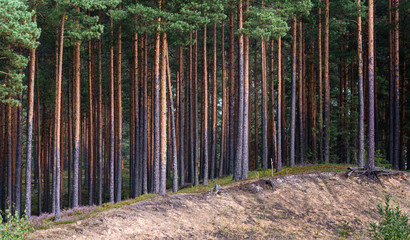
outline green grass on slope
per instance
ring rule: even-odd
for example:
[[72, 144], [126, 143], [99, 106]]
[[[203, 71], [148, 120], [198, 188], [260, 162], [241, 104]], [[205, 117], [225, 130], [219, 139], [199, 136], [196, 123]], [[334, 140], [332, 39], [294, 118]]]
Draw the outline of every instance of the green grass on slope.
[[[30, 222], [34, 230], [43, 229], [47, 229], [57, 225], [73, 223], [74, 222], [92, 217], [103, 211], [111, 209], [118, 208], [138, 202], [153, 199], [157, 194], [146, 194], [136, 198], [122, 201], [114, 204], [106, 203], [100, 206], [84, 206], [77, 209], [71, 209], [63, 210], [61, 214], [61, 219], [58, 221], [54, 221], [54, 216], [51, 214], [43, 214], [38, 217], [32, 217]], [[279, 172], [274, 171], [273, 175], [277, 176], [315, 172], [337, 172], [346, 171], [349, 165], [344, 165], [331, 164], [327, 165], [312, 165], [298, 166], [294, 168], [285, 168]], [[233, 184], [232, 175], [214, 179], [208, 185], [189, 186], [182, 188], [176, 193], [171, 194], [186, 193], [200, 193], [212, 190], [216, 184], [223, 186]], [[272, 176], [272, 169], [260, 169], [255, 171], [251, 171], [248, 173], [249, 179], [257, 179]], [[124, 188], [125, 191], [129, 188]]]

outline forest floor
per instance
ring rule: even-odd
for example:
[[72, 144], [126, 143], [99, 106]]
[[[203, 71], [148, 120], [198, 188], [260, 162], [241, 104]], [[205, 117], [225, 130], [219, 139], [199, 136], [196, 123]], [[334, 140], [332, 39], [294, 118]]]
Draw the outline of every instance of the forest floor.
[[190, 239], [369, 239], [370, 223], [376, 223], [380, 218], [376, 205], [384, 203], [385, 196], [390, 194], [393, 202], [400, 205], [402, 211], [410, 213], [410, 172], [404, 172], [399, 176], [381, 178], [383, 185], [356, 177], [346, 178], [346, 172], [307, 172], [298, 174], [269, 177], [275, 184], [276, 190], [255, 187], [260, 180], [251, 180], [234, 183], [223, 187], [219, 194], [215, 194], [212, 190], [198, 193], [182, 193], [165, 196], [154, 195], [149, 200], [141, 201], [99, 212], [91, 217], [68, 224], [55, 225], [47, 229], [39, 230], [30, 235], [30, 239]]

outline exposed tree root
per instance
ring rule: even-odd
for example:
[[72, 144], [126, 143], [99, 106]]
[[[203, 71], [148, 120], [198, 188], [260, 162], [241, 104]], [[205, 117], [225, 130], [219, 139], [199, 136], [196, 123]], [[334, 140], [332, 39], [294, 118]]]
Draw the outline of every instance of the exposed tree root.
[[364, 177], [369, 180], [376, 182], [383, 186], [385, 185], [381, 181], [380, 177], [391, 177], [395, 176], [404, 175], [400, 172], [385, 170], [384, 170], [380, 168], [376, 168], [372, 170], [367, 169], [363, 168], [353, 167], [349, 167], [348, 170], [349, 170], [347, 173], [347, 177], [349, 177], [352, 175], [360, 177]]

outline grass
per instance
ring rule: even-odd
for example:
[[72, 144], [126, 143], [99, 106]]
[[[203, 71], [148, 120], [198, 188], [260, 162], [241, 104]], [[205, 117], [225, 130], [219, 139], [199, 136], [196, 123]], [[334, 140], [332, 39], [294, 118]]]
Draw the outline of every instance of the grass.
[[[84, 206], [74, 209], [69, 209], [61, 211], [61, 219], [58, 221], [54, 221], [54, 216], [51, 214], [43, 214], [37, 217], [32, 217], [29, 221], [34, 230], [44, 229], [48, 229], [54, 226], [67, 224], [93, 217], [106, 210], [118, 208], [142, 201], [153, 199], [157, 194], [146, 194], [139, 197], [122, 201], [117, 203], [105, 203], [100, 206]], [[298, 166], [294, 168], [285, 168], [279, 172], [274, 171], [274, 176], [279, 176], [295, 174], [318, 172], [338, 172], [345, 171], [349, 165], [326, 164], [328, 165], [321, 164], [323, 165], [310, 165]], [[223, 186], [233, 184], [232, 175], [214, 179], [206, 185], [191, 186], [187, 186], [181, 189], [176, 193], [171, 193], [169, 194], [188, 193], [201, 193], [213, 190], [216, 184]], [[251, 171], [248, 173], [249, 179], [258, 179], [272, 176], [272, 169], [259, 169], [255, 171]], [[123, 176], [124, 183], [123, 188], [124, 192], [123, 196], [128, 196], [127, 192], [130, 188], [125, 184], [129, 182], [129, 175], [124, 170], [124, 178]], [[87, 196], [87, 193], [83, 193], [83, 197]]]

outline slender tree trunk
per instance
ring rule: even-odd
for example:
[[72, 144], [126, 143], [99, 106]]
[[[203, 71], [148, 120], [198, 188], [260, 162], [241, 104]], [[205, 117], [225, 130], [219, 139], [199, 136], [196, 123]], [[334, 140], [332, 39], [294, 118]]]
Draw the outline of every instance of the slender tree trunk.
[[329, 69], [329, 0], [325, 0], [325, 38], [324, 43], [325, 47], [324, 58], [324, 77], [325, 87], [324, 85], [325, 90], [324, 113], [324, 155], [325, 163], [328, 164], [330, 160], [330, 137], [329, 133], [330, 129], [330, 92]]
[[198, 105], [197, 101], [198, 97], [198, 46], [198, 30], [195, 30], [194, 37], [195, 43], [193, 49], [193, 77], [194, 81], [193, 98], [193, 114], [194, 114], [193, 118], [194, 132], [194, 140], [193, 138], [194, 145], [193, 149], [194, 155], [193, 157], [194, 161], [194, 186], [195, 186], [199, 184], [199, 180], [198, 159], [199, 161], [198, 152], [199, 139], [198, 128]]
[[[323, 95], [322, 97], [323, 92], [322, 77], [322, 32], [321, 13], [321, 9], [319, 6], [318, 11], [318, 64], [319, 74], [318, 72], [319, 78], [319, 96], [318, 94], [319, 100], [319, 119], [320, 123], [319, 130], [319, 163], [323, 163], [323, 148], [324, 144], [323, 133], [323, 126], [324, 122], [323, 117]], [[321, 2], [321, 0], [318, 1]]]
[[[118, 43], [117, 41], [118, 46], [117, 55], [117, 72], [116, 85], [117, 89], [116, 96], [116, 113], [117, 117], [116, 121], [117, 135], [118, 136], [117, 140], [116, 159], [117, 157], [116, 175], [115, 198], [115, 202], [121, 202], [122, 182], [122, 85], [121, 87], [122, 81], [122, 74], [121, 76], [122, 71], [121, 66], [122, 68], [122, 27], [120, 24], [118, 31]], [[119, 8], [121, 11], [121, 6]]]
[[389, 0], [389, 9], [388, 13], [389, 23], [389, 145], [388, 149], [389, 155], [389, 161], [393, 166], [394, 160], [394, 71], [393, 67], [394, 55], [394, 51], [393, 34], [392, 25], [393, 19], [392, 14], [392, 10], [394, 3], [392, 2], [396, 0]]
[[229, 165], [229, 174], [233, 173], [234, 164], [235, 158], [235, 151], [234, 130], [235, 124], [234, 126], [235, 114], [234, 112], [235, 108], [235, 93], [234, 70], [234, 65], [235, 67], [234, 58], [234, 41], [235, 43], [234, 34], [234, 17], [233, 13], [234, 9], [233, 0], [231, 0], [230, 3], [231, 8], [230, 19], [230, 41], [229, 58], [230, 72], [229, 77], [230, 85], [229, 102], [230, 100], [229, 109]]
[[88, 42], [88, 99], [88, 128], [89, 132], [88, 137], [88, 144], [89, 146], [88, 151], [89, 173], [88, 191], [89, 193], [89, 205], [91, 206], [93, 203], [93, 195], [94, 191], [93, 187], [94, 183], [93, 175], [93, 171], [94, 147], [93, 149], [94, 143], [94, 133], [93, 108], [93, 104], [92, 73], [92, 44], [90, 39]]
[[179, 165], [180, 173], [179, 171], [180, 179], [180, 183], [182, 187], [185, 183], [185, 157], [184, 159], [185, 153], [185, 147], [184, 149], [185, 141], [185, 137], [184, 139], [185, 134], [184, 129], [186, 125], [184, 125], [184, 109], [185, 111], [184, 103], [185, 99], [184, 90], [184, 68], [183, 64], [184, 64], [183, 58], [184, 58], [182, 45], [180, 45], [179, 48], [179, 80], [178, 78], [179, 84], [179, 95], [180, 93], [179, 100], [179, 146]]
[[226, 152], [225, 149], [225, 143], [227, 138], [226, 135], [226, 129], [227, 123], [226, 125], [227, 113], [226, 105], [227, 100], [226, 85], [226, 75], [225, 54], [225, 33], [224, 20], [222, 20], [221, 27], [221, 51], [222, 57], [221, 55], [222, 67], [222, 117], [221, 136], [220, 151], [219, 172], [218, 176], [221, 177], [226, 169], [224, 169], [225, 163], [227, 160], [225, 157]]
[[217, 136], [216, 138], [217, 132], [217, 25], [215, 21], [213, 24], [213, 66], [212, 71], [213, 69], [212, 86], [213, 90], [212, 91], [212, 131], [211, 160], [210, 179], [214, 179], [216, 170], [216, 165], [217, 143]]
[[258, 85], [258, 60], [257, 62], [258, 56], [257, 45], [257, 41], [255, 41], [254, 50], [254, 101], [254, 150], [254, 155], [253, 170], [257, 169], [258, 158], [259, 152], [259, 132], [258, 115], [258, 111], [259, 107], [258, 103], [259, 101], [258, 94], [259, 96]]
[[292, 22], [292, 38], [293, 36], [292, 43], [292, 81], [291, 102], [291, 115], [290, 136], [290, 157], [289, 164], [292, 169], [295, 165], [295, 131], [296, 125], [295, 127], [296, 115], [296, 33], [297, 29], [296, 20], [296, 15], [294, 15]]
[[63, 66], [64, 33], [65, 27], [64, 29], [65, 19], [65, 10], [63, 13], [60, 32], [61, 36], [60, 37], [60, 43], [58, 69], [59, 67], [58, 74], [58, 81], [56, 82], [55, 117], [55, 127], [54, 131], [55, 135], [54, 140], [54, 153], [56, 168], [56, 174], [55, 178], [56, 180], [55, 187], [56, 185], [55, 192], [55, 220], [60, 220], [60, 160], [60, 144], [61, 112], [62, 87], [63, 75], [63, 69], [62, 64]]
[[205, 23], [203, 30], [203, 86], [203, 90], [204, 94], [202, 100], [204, 104], [204, 108], [202, 110], [204, 114], [203, 117], [204, 117], [203, 122], [203, 129], [200, 130], [204, 133], [203, 154], [203, 158], [204, 156], [203, 163], [203, 183], [204, 185], [208, 184], [209, 166], [209, 151], [208, 146], [209, 148], [208, 123], [208, 111], [209, 105], [208, 100], [209, 102], [208, 89], [208, 81], [207, 58], [207, 26]]
[[[30, 52], [29, 73], [27, 87], [28, 85], [27, 98], [27, 147], [26, 162], [25, 185], [25, 206], [27, 218], [31, 218], [31, 199], [32, 167], [32, 153], [33, 139], [33, 124], [34, 102], [34, 87], [35, 80], [34, 80], [36, 72], [36, 49], [31, 49]], [[37, 14], [33, 14], [33, 22], [36, 22], [37, 18]], [[0, 131], [0, 138], [3, 142], [2, 135], [2, 128]], [[0, 151], [2, 151], [1, 144], [0, 146]], [[0, 198], [2, 197], [0, 192]], [[2, 205], [0, 204], [0, 210]], [[35, 4], [35, 1], [32, 2]], [[1, 114], [0, 118], [2, 118]], [[36, 9], [33, 10], [36, 11]], [[1, 198], [0, 202], [1, 203]]]
[[[244, 38], [244, 58], [243, 73], [244, 89], [243, 112], [243, 147], [242, 166], [241, 179], [248, 179], [249, 159], [249, 36], [245, 35]], [[246, 16], [249, 8], [249, 0], [246, 0], [245, 11]]]
[[[97, 204], [100, 205], [102, 204], [102, 184], [103, 178], [102, 174], [103, 170], [103, 105], [102, 94], [103, 96], [102, 87], [102, 57], [101, 53], [102, 49], [101, 43], [101, 36], [97, 43], [97, 56], [98, 66], [97, 77], [98, 83], [97, 81], [98, 87], [98, 123], [97, 144], [98, 148], [97, 152], [98, 174], [97, 200]], [[101, 25], [101, 11], [99, 11], [99, 21]]]
[[[169, 63], [168, 48], [167, 44], [165, 41], [166, 48], [165, 53], [166, 61], [167, 79], [167, 83], [169, 92], [170, 108], [171, 127], [172, 149], [172, 161], [173, 165], [172, 169], [173, 173], [173, 182], [172, 191], [177, 193], [178, 189], [178, 164], [177, 149], [176, 128], [174, 112], [174, 108], [173, 95], [171, 81], [171, 75]], [[179, 154], [183, 155], [183, 151]]]
[[[15, 198], [15, 210], [16, 214], [20, 217], [21, 211], [21, 183], [22, 159], [22, 133], [23, 135], [22, 128], [22, 120], [23, 110], [22, 106], [21, 106], [16, 109], [17, 117], [16, 121], [17, 127], [16, 125], [17, 134], [16, 138], [17, 142], [16, 143], [16, 155], [15, 176], [15, 186], [14, 190]], [[20, 94], [19, 99], [19, 101], [22, 102], [22, 97]]]
[[282, 90], [283, 92], [282, 85], [282, 78], [281, 74], [282, 68], [281, 70], [282, 62], [282, 56], [281, 58], [282, 46], [281, 38], [280, 36], [277, 42], [278, 48], [278, 60], [277, 64], [278, 86], [278, 130], [277, 151], [277, 160], [276, 171], [278, 172], [282, 170], [282, 140], [282, 103]]
[[166, 156], [167, 150], [167, 114], [166, 91], [166, 62], [167, 46], [166, 48], [167, 40], [167, 36], [165, 32], [162, 35], [162, 45], [161, 68], [161, 72], [160, 95], [160, 116], [161, 121], [160, 128], [160, 135], [161, 139], [160, 146], [160, 184], [159, 192], [162, 196], [166, 194], [166, 172], [167, 154]]
[[375, 165], [374, 161], [375, 153], [375, 116], [374, 93], [374, 56], [375, 58], [373, 43], [374, 45], [374, 13], [373, 15], [374, 7], [374, 0], [369, 0], [368, 5], [368, 17], [369, 15], [368, 24], [368, 61], [369, 65], [368, 69], [369, 81], [368, 88], [369, 86], [369, 104], [368, 117], [369, 121], [368, 126], [368, 159], [366, 168], [369, 170], [374, 170]]
[[110, 115], [110, 119], [109, 123], [110, 129], [110, 136], [109, 165], [110, 163], [109, 172], [109, 180], [110, 178], [109, 187], [109, 199], [110, 203], [114, 203], [114, 198], [115, 172], [114, 174], [115, 166], [115, 110], [115, 88], [114, 65], [114, 47], [113, 43], [114, 33], [113, 19], [110, 19], [111, 40], [110, 45]]
[[261, 67], [262, 71], [261, 75], [262, 81], [262, 160], [262, 169], [266, 169], [268, 165], [268, 141], [267, 137], [268, 133], [268, 128], [267, 123], [268, 119], [267, 115], [268, 111], [267, 106], [267, 86], [266, 65], [266, 43], [263, 37], [261, 39]]
[[[154, 75], [155, 73], [154, 80], [154, 109], [154, 121], [153, 125], [154, 129], [154, 150], [153, 148], [154, 153], [153, 162], [154, 166], [153, 179], [154, 187], [153, 192], [158, 194], [160, 185], [160, 171], [159, 173], [160, 167], [160, 111], [159, 105], [160, 87], [160, 34], [158, 29], [155, 36], [155, 61], [154, 59], [155, 66]], [[158, 18], [158, 25], [160, 21]]]
[[[244, 121], [244, 38], [242, 34], [240, 34], [238, 44], [238, 116], [236, 149], [235, 168], [233, 176], [233, 180], [238, 180], [241, 178], [242, 162], [243, 155]], [[243, 18], [242, 13], [243, 9], [242, 4], [242, 0], [239, 0], [237, 9], [238, 13], [238, 30], [242, 29], [243, 25]]]
[[[394, 76], [394, 130], [393, 128], [394, 136], [394, 146], [393, 169], [399, 169], [400, 155], [400, 80], [399, 69], [400, 65], [399, 50], [399, 7], [398, 9], [399, 4], [399, 0], [395, 0], [395, 7], [394, 28], [395, 26], [394, 33]], [[369, 83], [370, 81], [370, 71], [372, 66], [370, 62], [370, 55], [369, 58]], [[370, 38], [370, 32], [374, 30], [370, 28], [370, 17], [369, 20], [369, 41], [371, 45]], [[370, 13], [370, 5], [369, 7], [369, 15]], [[370, 109], [369, 112], [370, 115]]]
[[299, 72], [298, 76], [299, 82], [298, 90], [299, 90], [299, 123], [299, 138], [300, 156], [299, 163], [303, 165], [304, 159], [304, 146], [305, 142], [304, 133], [305, 126], [304, 125], [304, 106], [303, 108], [304, 102], [303, 94], [304, 88], [304, 84], [303, 63], [303, 23], [301, 17], [299, 20], [299, 49], [298, 47], [299, 53]]
[[358, 55], [358, 84], [359, 106], [359, 142], [358, 165], [360, 168], [364, 168], [364, 155], [365, 151], [364, 138], [364, 103], [363, 80], [363, 61], [362, 38], [362, 24], [360, 12], [361, 6], [361, 0], [357, 0], [359, 12], [357, 20], [358, 31], [357, 38], [357, 43], [358, 47], [357, 51]]

